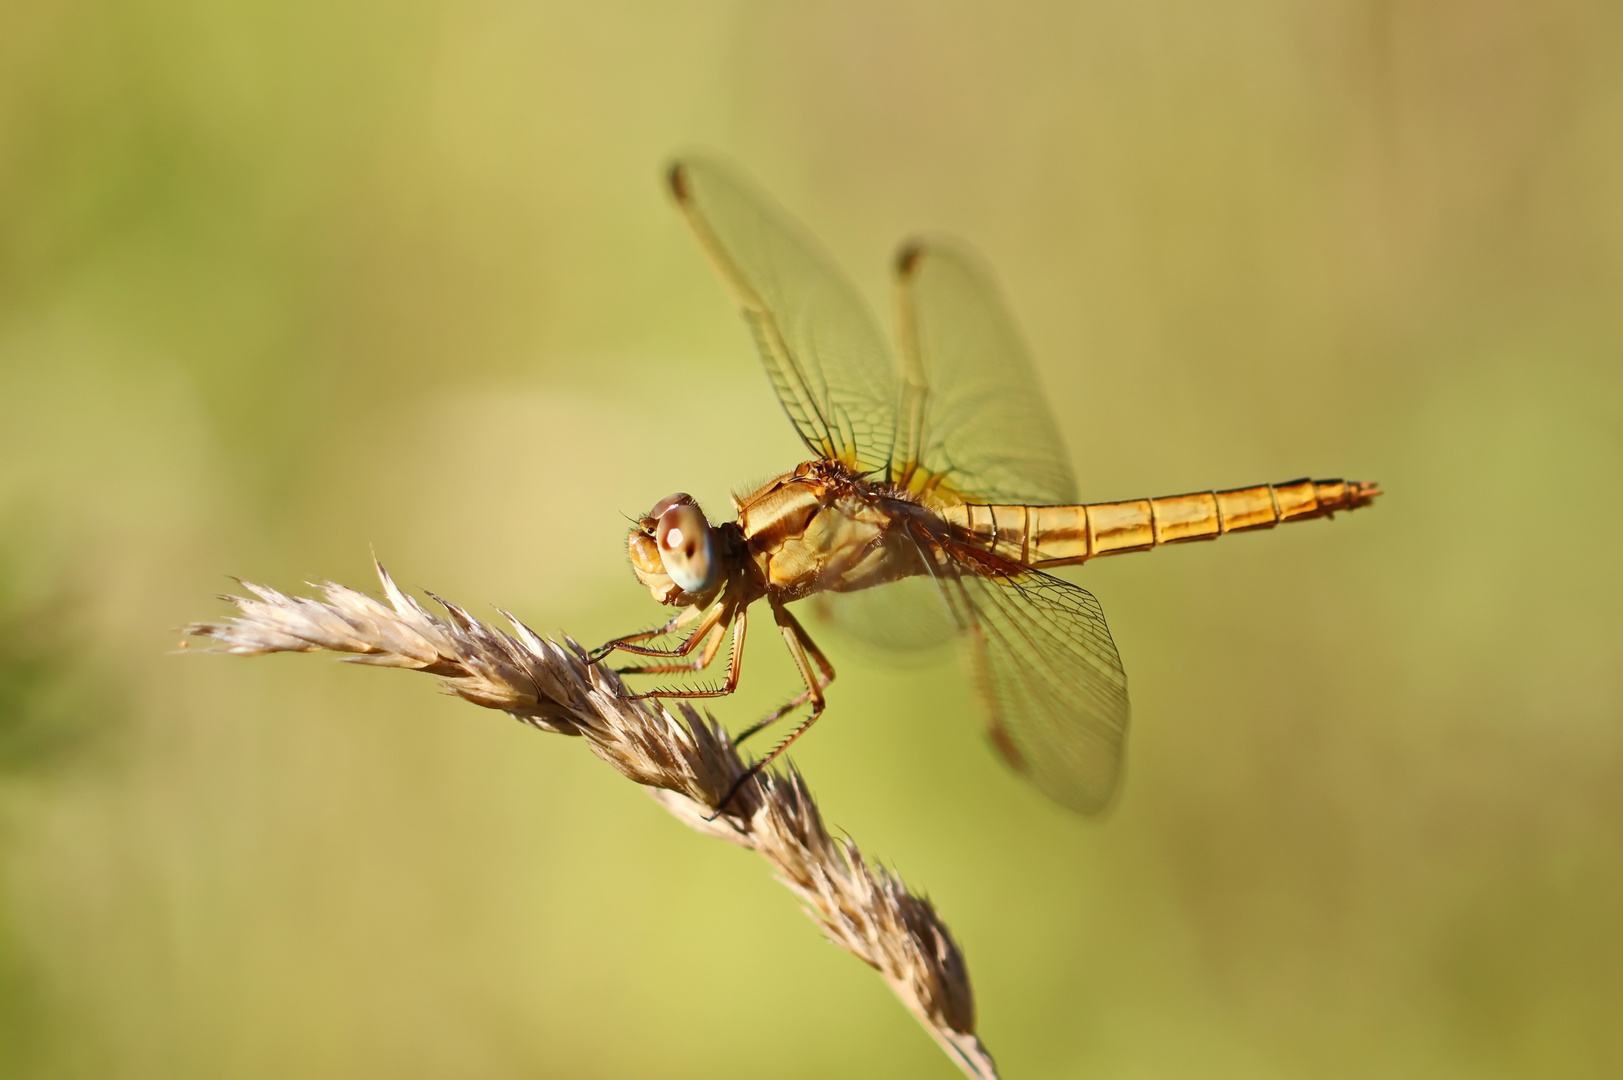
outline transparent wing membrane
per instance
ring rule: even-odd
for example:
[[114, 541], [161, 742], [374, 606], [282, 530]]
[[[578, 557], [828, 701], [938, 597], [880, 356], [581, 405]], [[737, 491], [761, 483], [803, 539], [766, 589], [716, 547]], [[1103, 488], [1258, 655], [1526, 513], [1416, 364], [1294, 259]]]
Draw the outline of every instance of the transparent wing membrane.
[[843, 593], [823, 592], [814, 595], [809, 602], [815, 615], [843, 635], [894, 654], [915, 654], [944, 644], [956, 636], [958, 624], [942, 593], [930, 579], [913, 576], [871, 589]]
[[1007, 761], [1053, 800], [1082, 813], [1097, 813], [1108, 807], [1118, 787], [1129, 715], [1126, 678], [1098, 601], [1086, 590], [1036, 570], [1008, 576], [987, 576], [969, 559], [940, 546], [921, 544], [936, 580], [966, 635], [993, 742]]
[[[1042, 504], [1070, 504], [1080, 502], [1070, 463], [1027, 352], [991, 278], [974, 256], [941, 240], [907, 244], [898, 255], [895, 280], [902, 390], [899, 468], [913, 461], [929, 475], [940, 476], [967, 501]], [[909, 478], [909, 486], [917, 490], [929, 480]]]
[[687, 158], [673, 166], [669, 177], [672, 191], [705, 250], [742, 307], [775, 392], [805, 443], [818, 456], [841, 460], [865, 472], [882, 470], [891, 455], [895, 427], [896, 381], [888, 348], [869, 308], [829, 258], [770, 198], [726, 168], [702, 158]]

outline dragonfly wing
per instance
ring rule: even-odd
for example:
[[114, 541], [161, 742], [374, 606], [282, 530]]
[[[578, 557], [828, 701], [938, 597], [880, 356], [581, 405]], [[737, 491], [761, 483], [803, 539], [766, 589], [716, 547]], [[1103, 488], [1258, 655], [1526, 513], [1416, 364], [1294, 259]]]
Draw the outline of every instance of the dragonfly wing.
[[991, 277], [974, 255], [943, 240], [910, 242], [897, 256], [895, 276], [903, 398], [894, 479], [901, 479], [910, 461], [975, 501], [1040, 504], [1073, 504], [1080, 501], [1074, 476], [1056, 424], [1044, 398], [1029, 355]]
[[841, 634], [893, 654], [916, 653], [942, 645], [956, 637], [958, 625], [942, 591], [927, 577], [910, 577], [876, 587], [852, 592], [819, 592], [808, 601], [814, 614]]
[[921, 544], [932, 572], [968, 641], [978, 686], [988, 713], [990, 738], [1004, 758], [1053, 800], [1084, 814], [1099, 813], [1109, 806], [1119, 785], [1129, 714], [1126, 677], [1098, 601], [1086, 590], [1034, 569], [1010, 575], [986, 576], [967, 558], [961, 561], [940, 547]]
[[705, 158], [685, 158], [671, 167], [669, 186], [704, 249], [742, 307], [774, 389], [805, 443], [819, 456], [841, 460], [863, 471], [882, 469], [890, 459], [895, 431], [896, 383], [892, 361], [872, 312], [832, 261], [774, 201], [728, 168]]

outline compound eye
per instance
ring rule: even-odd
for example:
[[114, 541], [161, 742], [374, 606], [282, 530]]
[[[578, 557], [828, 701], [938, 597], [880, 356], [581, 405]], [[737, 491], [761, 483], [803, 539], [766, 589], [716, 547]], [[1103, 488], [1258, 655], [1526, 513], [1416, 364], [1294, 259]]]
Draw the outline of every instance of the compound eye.
[[674, 496], [688, 501], [667, 506], [658, 514], [654, 530], [654, 537], [667, 574], [687, 593], [696, 594], [706, 591], [715, 584], [718, 567], [714, 552], [711, 529], [706, 518], [688, 496]]
[[696, 506], [696, 501], [690, 494], [679, 492], [668, 496], [657, 503], [643, 519], [645, 531], [651, 531], [662, 516], [673, 507], [683, 505]]

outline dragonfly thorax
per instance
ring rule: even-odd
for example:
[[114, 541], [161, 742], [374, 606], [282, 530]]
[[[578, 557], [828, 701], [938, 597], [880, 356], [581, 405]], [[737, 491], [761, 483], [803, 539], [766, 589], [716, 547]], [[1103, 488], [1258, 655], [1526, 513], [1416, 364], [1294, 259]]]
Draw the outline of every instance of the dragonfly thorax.
[[825, 459], [805, 463], [748, 494], [734, 498], [738, 511], [737, 524], [764, 589], [781, 603], [791, 602], [821, 591], [853, 591], [923, 572], [909, 538], [909, 524], [916, 506], [888, 485], [874, 485], [842, 463]]

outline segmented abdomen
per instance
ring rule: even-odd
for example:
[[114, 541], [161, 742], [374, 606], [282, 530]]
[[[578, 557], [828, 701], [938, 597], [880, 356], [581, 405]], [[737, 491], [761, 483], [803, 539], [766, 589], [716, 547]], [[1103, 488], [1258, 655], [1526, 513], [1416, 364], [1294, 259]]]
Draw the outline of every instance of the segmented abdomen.
[[1043, 568], [1079, 563], [1097, 556], [1147, 550], [1161, 544], [1214, 539], [1226, 533], [1273, 527], [1279, 523], [1321, 517], [1367, 505], [1381, 492], [1372, 482], [1304, 479], [1285, 483], [1214, 492], [1203, 492], [1122, 502], [1064, 506], [961, 504], [943, 509], [941, 517], [964, 530], [969, 540], [985, 550], [1022, 565]]

